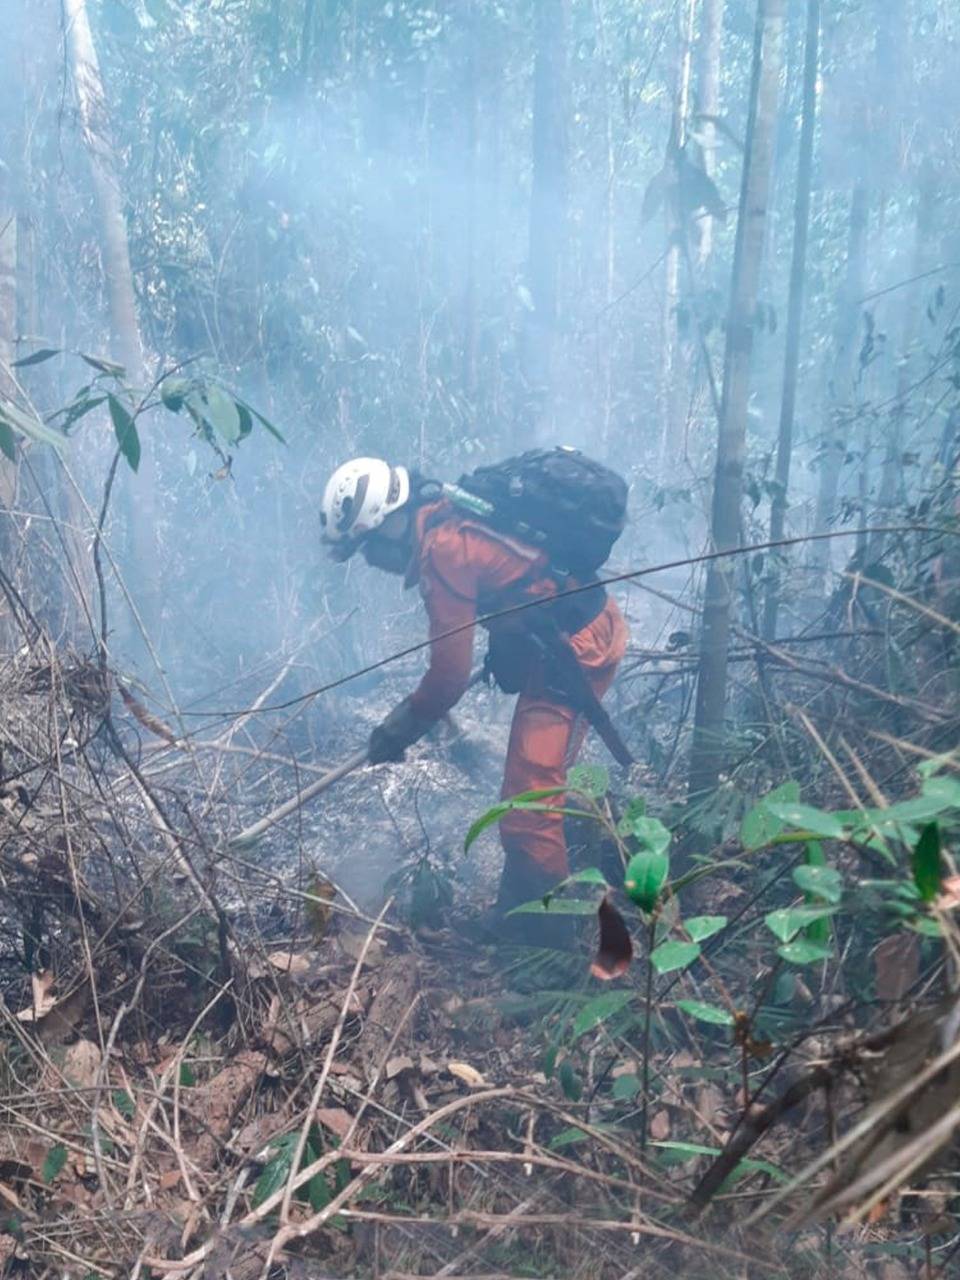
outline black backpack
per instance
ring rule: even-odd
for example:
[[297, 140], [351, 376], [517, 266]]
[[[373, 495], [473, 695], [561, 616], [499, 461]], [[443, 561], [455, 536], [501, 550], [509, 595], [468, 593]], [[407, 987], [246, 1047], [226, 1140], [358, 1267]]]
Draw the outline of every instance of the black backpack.
[[448, 494], [455, 504], [471, 510], [492, 526], [546, 551], [555, 570], [583, 579], [591, 577], [606, 562], [626, 523], [628, 485], [617, 473], [571, 447], [532, 450], [463, 475], [456, 486], [446, 486]]

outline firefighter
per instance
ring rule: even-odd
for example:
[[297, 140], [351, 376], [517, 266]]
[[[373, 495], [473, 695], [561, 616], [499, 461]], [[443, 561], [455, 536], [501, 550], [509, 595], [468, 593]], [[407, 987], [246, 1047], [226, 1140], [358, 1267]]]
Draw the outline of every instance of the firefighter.
[[[406, 587], [418, 586], [426, 607], [431, 641], [429, 666], [418, 686], [372, 731], [368, 752], [371, 763], [395, 762], [460, 700], [471, 677], [474, 626], [477, 616], [508, 605], [540, 598], [555, 614], [570, 661], [587, 697], [596, 707], [611, 684], [626, 648], [627, 628], [617, 604], [600, 585], [549, 604], [559, 590], [545, 551], [495, 528], [449, 502], [440, 487], [402, 468], [374, 458], [358, 458], [338, 468], [327, 483], [320, 514], [325, 538], [337, 560], [344, 560], [358, 550], [370, 566], [403, 576]], [[563, 662], [551, 660], [549, 646], [530, 644], [530, 623], [545, 610], [539, 606], [522, 611], [491, 628], [491, 654], [499, 654], [498, 683], [519, 693], [510, 734], [502, 790], [504, 799], [531, 790], [562, 786], [590, 725], [557, 673]], [[529, 932], [532, 917], [503, 918], [512, 907], [543, 895], [569, 872], [562, 812], [519, 810], [508, 811], [499, 824], [505, 858], [494, 915], [504, 922], [503, 934], [521, 938]], [[563, 796], [549, 803], [559, 810]], [[515, 669], [502, 678], [503, 667]]]

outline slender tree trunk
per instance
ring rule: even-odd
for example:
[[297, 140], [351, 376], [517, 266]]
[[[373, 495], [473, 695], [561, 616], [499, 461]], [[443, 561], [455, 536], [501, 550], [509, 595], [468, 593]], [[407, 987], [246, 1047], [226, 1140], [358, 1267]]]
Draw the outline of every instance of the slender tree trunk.
[[[854, 186], [851, 199], [845, 275], [838, 303], [833, 342], [833, 363], [828, 382], [827, 422], [820, 450], [818, 491], [814, 524], [814, 532], [826, 531], [834, 521], [842, 467], [848, 450], [848, 436], [854, 417], [854, 402], [858, 381], [856, 363], [862, 309], [861, 301], [866, 290], [866, 266], [869, 217], [869, 196], [865, 183], [861, 180]], [[830, 561], [830, 544], [826, 540], [811, 545], [811, 563], [816, 580], [814, 593], [818, 598], [825, 585], [825, 577]]]
[[[904, 495], [903, 476], [904, 431], [911, 385], [918, 369], [913, 350], [918, 337], [920, 306], [924, 285], [921, 278], [930, 266], [938, 183], [933, 173], [926, 170], [920, 174], [913, 257], [900, 337], [896, 392], [887, 427], [876, 512], [879, 523], [887, 523], [895, 513], [894, 508]], [[882, 553], [886, 540], [885, 535], [876, 535], [868, 541], [868, 561], [876, 561]]]
[[[688, 235], [689, 213], [680, 197], [674, 202], [665, 202], [667, 245], [661, 318], [662, 347], [659, 413], [662, 425], [659, 452], [659, 468], [662, 472], [671, 460], [682, 455], [685, 417], [684, 391], [686, 364], [679, 320], [681, 239]], [[680, 55], [667, 164], [673, 164], [675, 156], [682, 155], [687, 141], [696, 0], [687, 0], [680, 31]]]
[[[723, 23], [723, 0], [703, 0], [700, 31], [697, 49], [697, 83], [698, 131], [701, 136], [703, 167], [709, 178], [714, 179], [717, 168], [716, 152], [718, 133], [714, 120], [720, 116], [720, 84]], [[706, 266], [713, 249], [714, 218], [703, 214], [696, 223], [697, 256], [701, 269]]]
[[[756, 307], [767, 220], [767, 205], [772, 163], [786, 0], [760, 0], [757, 14], [746, 143], [726, 338], [723, 391], [714, 482], [711, 533], [716, 550], [734, 549], [741, 543], [741, 505], [748, 401]], [[723, 738], [733, 586], [734, 562], [722, 560], [712, 561], [707, 574], [694, 731], [690, 769], [690, 791], [695, 794], [715, 787], [724, 757]]]
[[[89, 159], [94, 195], [98, 213], [101, 251], [111, 331], [111, 356], [125, 368], [127, 383], [136, 388], [144, 386], [145, 371], [118, 162], [111, 140], [110, 119], [87, 8], [87, 0], [62, 0], [67, 57], [75, 90], [83, 142]], [[135, 570], [140, 613], [148, 627], [154, 625], [159, 611], [153, 451], [149, 433], [141, 433], [142, 455], [136, 483], [136, 496], [127, 500], [126, 508], [130, 531], [129, 551]]]
[[467, 0], [467, 23], [463, 110], [464, 139], [463, 170], [463, 229], [462, 350], [461, 381], [464, 394], [471, 407], [475, 411], [477, 383], [477, 277], [476, 273], [477, 235], [478, 128], [479, 124], [478, 43], [476, 0]]
[[526, 384], [527, 412], [521, 416], [528, 433], [527, 445], [543, 434], [552, 410], [553, 366], [557, 324], [559, 272], [565, 237], [567, 206], [567, 122], [568, 92], [567, 41], [571, 0], [535, 0], [535, 56], [532, 147], [532, 174], [528, 266], [532, 310], [525, 317], [523, 341], [523, 371]]
[[[0, 395], [13, 397], [14, 388], [6, 371], [15, 358], [17, 326], [17, 219], [12, 205], [5, 196], [4, 172], [0, 169]], [[14, 505], [17, 491], [18, 465], [0, 454], [0, 563], [9, 574], [14, 559], [15, 535], [13, 520], [7, 513]], [[9, 653], [16, 643], [16, 635], [5, 597], [0, 593], [0, 653]]]
[[68, 55], [76, 94], [83, 139], [89, 157], [100, 226], [104, 271], [110, 318], [113, 354], [124, 366], [131, 382], [138, 385], [143, 379], [143, 361], [126, 226], [116, 156], [109, 138], [109, 116], [85, 0], [63, 0], [63, 7]]
[[[775, 474], [775, 489], [771, 506], [770, 541], [777, 541], [783, 538], [787, 510], [805, 284], [814, 139], [816, 119], [821, 7], [820, 0], [808, 0], [807, 9], [802, 120], [794, 217], [794, 232], [785, 345], [785, 357]], [[769, 574], [764, 608], [763, 633], [771, 641], [776, 635], [780, 587], [779, 573], [775, 570]], [[781, 558], [774, 552], [770, 557], [770, 565], [777, 565]]]

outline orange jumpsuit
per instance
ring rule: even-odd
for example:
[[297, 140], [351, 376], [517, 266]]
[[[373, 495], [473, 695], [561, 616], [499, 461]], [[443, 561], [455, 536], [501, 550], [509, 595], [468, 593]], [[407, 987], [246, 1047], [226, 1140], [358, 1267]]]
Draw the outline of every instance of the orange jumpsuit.
[[[425, 720], [435, 720], [452, 708], [467, 688], [471, 673], [475, 622], [479, 600], [498, 595], [523, 581], [522, 593], [531, 597], [556, 594], [556, 583], [548, 576], [546, 556], [535, 548], [487, 527], [441, 502], [418, 511], [416, 549], [410, 580], [418, 580], [428, 613], [431, 639], [461, 625], [465, 630], [431, 645], [429, 668], [410, 700], [412, 711]], [[502, 791], [504, 799], [529, 790], [564, 785], [567, 769], [577, 757], [588, 727], [586, 719], [554, 699], [522, 693], [518, 698], [511, 730]], [[557, 880], [569, 873], [562, 813], [513, 810], [500, 821], [500, 833], [508, 864], [529, 867]], [[568, 639], [599, 698], [603, 696], [611, 684], [627, 644], [627, 626], [615, 601], [609, 597], [600, 614]], [[559, 808], [564, 803], [561, 795], [552, 804]]]

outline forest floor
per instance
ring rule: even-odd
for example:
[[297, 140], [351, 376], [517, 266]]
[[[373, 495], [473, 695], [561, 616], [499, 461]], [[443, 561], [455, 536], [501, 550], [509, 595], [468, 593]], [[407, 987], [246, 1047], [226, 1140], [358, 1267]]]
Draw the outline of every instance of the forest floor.
[[[307, 783], [374, 722], [368, 703], [344, 706], [319, 747], [239, 725], [184, 741], [79, 656], [58, 654], [39, 640], [3, 669], [4, 789], [0, 851], [3, 891], [0, 1276], [94, 1278], [447, 1277], [870, 1276], [896, 1280], [917, 1274], [946, 1275], [957, 1258], [946, 1184], [925, 1184], [907, 1217], [896, 1196], [841, 1234], [811, 1216], [785, 1237], [748, 1224], [863, 1104], [865, 1062], [895, 1086], [930, 1061], [947, 1012], [916, 947], [899, 943], [870, 970], [893, 986], [867, 1020], [856, 1013], [857, 968], [809, 977], [767, 964], [754, 909], [771, 884], [736, 866], [711, 882], [710, 908], [744, 924], [703, 961], [707, 972], [659, 982], [648, 1025], [650, 967], [639, 960], [614, 984], [589, 976], [597, 927], [587, 919], [572, 954], [476, 945], [464, 925], [494, 894], [500, 859], [492, 833], [463, 855], [464, 833], [496, 798], [505, 724], [491, 693], [477, 691], [438, 741], [421, 744], [408, 765], [355, 774], [248, 848], [233, 848], [228, 837]], [[701, 1001], [708, 986], [751, 1017], [732, 1027], [682, 1016], [676, 1000]], [[928, 1098], [923, 1124], [957, 1104], [955, 1064]], [[648, 768], [640, 778], [655, 809], [673, 798]]]

